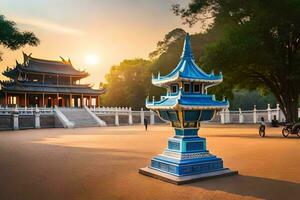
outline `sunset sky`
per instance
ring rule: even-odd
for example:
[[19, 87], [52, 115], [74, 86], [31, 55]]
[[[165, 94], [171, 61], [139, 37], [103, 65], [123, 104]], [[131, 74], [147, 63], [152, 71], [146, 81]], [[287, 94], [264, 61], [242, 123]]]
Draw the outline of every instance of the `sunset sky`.
[[117, 64], [124, 59], [129, 58], [147, 58], [149, 53], [155, 49], [157, 41], [161, 40], [165, 34], [175, 28], [180, 27], [191, 33], [198, 32], [202, 29], [198, 26], [191, 29], [187, 26], [182, 25], [180, 18], [173, 15], [170, 9], [172, 4], [176, 3], [187, 4], [190, 0], [62, 0], [0, 0], [1, 14], [5, 15], [7, 19], [15, 21], [20, 29], [33, 31], [41, 41], [40, 45], [36, 47], [27, 47], [13, 52], [1, 48], [3, 61], [0, 64], [1, 73], [8, 66], [12, 67], [15, 63], [16, 58], [19, 62], [23, 61], [21, 52], [32, 53], [33, 58], [34, 57], [58, 60], [60, 56], [67, 58], [71, 58], [73, 65], [78, 67], [82, 70], [86, 69], [91, 75], [86, 81], [94, 84], [97, 88], [100, 81], [105, 81], [104, 77], [112, 65]]

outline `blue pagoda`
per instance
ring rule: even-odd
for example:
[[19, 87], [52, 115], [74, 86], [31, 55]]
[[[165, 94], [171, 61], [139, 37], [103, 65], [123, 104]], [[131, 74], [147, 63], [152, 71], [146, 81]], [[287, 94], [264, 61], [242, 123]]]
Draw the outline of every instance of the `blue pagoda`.
[[222, 159], [210, 153], [206, 147], [206, 139], [198, 136], [198, 132], [201, 121], [208, 121], [213, 118], [216, 112], [229, 107], [229, 103], [227, 100], [217, 101], [214, 95], [208, 95], [207, 89], [220, 83], [224, 80], [221, 73], [216, 76], [213, 72], [208, 74], [199, 68], [195, 62], [191, 47], [189, 34], [186, 34], [182, 55], [179, 63], [175, 69], [166, 76], [162, 76], [152, 77], [152, 84], [161, 87], [166, 88], [167, 94], [158, 101], [151, 101], [147, 98], [146, 103], [146, 107], [156, 112], [162, 120], [170, 121], [176, 135], [168, 139], [168, 146], [163, 153], [154, 157], [148, 167], [142, 168], [138, 171], [142, 174], [163, 180], [171, 183], [180, 184], [192, 182], [202, 179], [212, 177], [237, 174], [237, 171], [232, 171], [228, 168], [224, 168]]

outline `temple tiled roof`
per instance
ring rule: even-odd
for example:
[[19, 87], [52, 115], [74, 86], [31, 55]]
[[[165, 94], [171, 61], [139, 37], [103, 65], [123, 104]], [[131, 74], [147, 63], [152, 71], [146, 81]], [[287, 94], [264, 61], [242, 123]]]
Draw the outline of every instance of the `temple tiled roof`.
[[86, 85], [49, 85], [45, 84], [29, 83], [25, 83], [11, 82], [9, 83], [3, 83], [2, 85], [2, 89], [3, 91], [22, 92], [29, 92], [50, 93], [62, 93], [71, 94], [69, 93], [76, 94], [82, 94], [99, 95], [104, 93], [106, 89], [92, 89], [90, 86]]
[[5, 76], [11, 78], [13, 78], [17, 76], [19, 71], [18, 68], [19, 67], [14, 67], [16, 68], [8, 68], [3, 72], [1, 73]]
[[216, 75], [212, 74], [214, 73], [209, 74], [205, 73], [201, 68], [199, 68], [195, 62], [191, 47], [190, 40], [190, 36], [187, 34], [184, 44], [183, 52], [179, 63], [175, 69], [172, 72], [165, 76], [161, 76], [155, 77], [152, 78], [152, 82], [153, 84], [158, 86], [169, 83], [176, 82], [179, 80], [194, 81], [202, 82], [213, 83], [213, 84], [222, 82], [223, 79], [222, 74]]
[[34, 58], [25, 54], [24, 57], [24, 64], [21, 68], [26, 71], [36, 72], [43, 73], [49, 73], [66, 75], [83, 76], [88, 76], [88, 72], [80, 71], [74, 68], [70, 61], [64, 61], [66, 60], [59, 61], [47, 60]]
[[47, 74], [64, 75], [69, 76], [86, 77], [89, 75], [86, 71], [82, 71], [75, 69], [70, 60], [67, 61], [62, 58], [62, 60], [60, 61], [49, 60], [34, 58], [30, 55], [25, 55], [27, 54], [23, 53], [24, 60], [23, 64], [19, 64], [18, 61], [15, 68], [9, 68], [3, 72], [3, 76], [4, 75], [8, 77], [13, 78], [17, 76], [18, 72], [29, 72]]

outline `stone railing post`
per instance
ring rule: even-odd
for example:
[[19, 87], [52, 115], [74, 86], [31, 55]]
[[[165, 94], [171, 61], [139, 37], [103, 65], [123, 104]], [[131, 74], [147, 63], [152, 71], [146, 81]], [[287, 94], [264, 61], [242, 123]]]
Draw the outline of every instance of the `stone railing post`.
[[253, 114], [253, 123], [256, 124], [257, 122], [257, 114], [256, 105], [254, 105]]
[[35, 128], [41, 128], [40, 123], [40, 111], [36, 105], [35, 114], [34, 112], [35, 116]]
[[150, 123], [152, 126], [155, 122], [155, 118], [153, 117], [155, 117], [154, 112], [150, 110]]
[[144, 112], [142, 107], [140, 112], [141, 122], [142, 126], [144, 123]]
[[129, 118], [128, 119], [129, 125], [132, 125], [133, 123], [132, 113], [132, 109], [130, 106], [129, 111]]
[[221, 119], [221, 124], [225, 124], [225, 111], [223, 110], [220, 111]]
[[19, 120], [18, 119], [19, 115], [19, 111], [17, 107], [17, 105], [13, 111], [13, 130], [19, 130]]
[[280, 109], [279, 104], [276, 104], [276, 117], [279, 122], [280, 116]]
[[230, 113], [229, 109], [226, 109], [225, 112], [225, 123], [230, 123]]
[[239, 108], [239, 123], [244, 123], [244, 119], [243, 114], [241, 108]]
[[271, 122], [272, 120], [272, 112], [270, 106], [270, 104], [268, 104], [267, 110], [268, 118], [268, 122]]
[[119, 118], [118, 109], [116, 106], [115, 113], [115, 125], [118, 126], [119, 126]]

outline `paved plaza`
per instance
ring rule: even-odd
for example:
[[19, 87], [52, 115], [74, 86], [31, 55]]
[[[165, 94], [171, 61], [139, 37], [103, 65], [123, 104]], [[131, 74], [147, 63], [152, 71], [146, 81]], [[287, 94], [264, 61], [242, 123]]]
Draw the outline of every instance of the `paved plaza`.
[[86, 199], [90, 200], [97, 199], [101, 200], [112, 199], [161, 200], [190, 199], [286, 199], [300, 199], [300, 141], [297, 137], [283, 138], [280, 128], [267, 128], [266, 138], [260, 138], [257, 133], [257, 127], [252, 125], [238, 126], [209, 125], [201, 129], [199, 134], [207, 138], [208, 148], [211, 152], [223, 158], [225, 166], [239, 171], [240, 175], [206, 180], [201, 182], [178, 186], [147, 177], [138, 173], [139, 168], [148, 165], [151, 157], [162, 152], [166, 146], [167, 138], [173, 135], [171, 126], [150, 126], [147, 132], [140, 126], [107, 127], [70, 129], [49, 129], [0, 132], [0, 199], [7, 200], [34, 200], [57, 199], [71, 200], [76, 199], [81, 200]]

